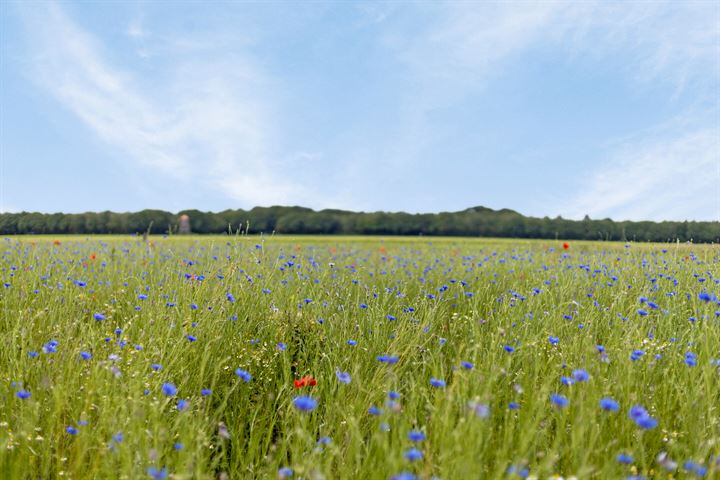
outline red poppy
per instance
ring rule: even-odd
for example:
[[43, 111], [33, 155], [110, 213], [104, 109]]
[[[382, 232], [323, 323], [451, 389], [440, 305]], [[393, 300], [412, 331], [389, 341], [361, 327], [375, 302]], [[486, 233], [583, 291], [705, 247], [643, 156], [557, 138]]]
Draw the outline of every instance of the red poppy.
[[570, 247], [569, 243], [565, 242], [564, 242], [562, 246], [564, 247], [562, 248], [566, 250]]
[[96, 258], [96, 254], [94, 253], [92, 254], [91, 254], [89, 258], [92, 260], [95, 260]]
[[62, 243], [58, 240], [54, 240], [53, 243], [56, 246], [58, 246]]
[[298, 389], [307, 386], [314, 386], [318, 383], [317, 382], [315, 378], [311, 376], [306, 376], [298, 380], [294, 380], [293, 383], [295, 388]]

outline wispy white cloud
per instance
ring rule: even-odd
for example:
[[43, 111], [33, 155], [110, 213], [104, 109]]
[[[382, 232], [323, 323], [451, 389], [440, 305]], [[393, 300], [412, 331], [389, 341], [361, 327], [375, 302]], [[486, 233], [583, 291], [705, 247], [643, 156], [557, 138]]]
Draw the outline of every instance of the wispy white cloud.
[[720, 32], [717, 26], [720, 16], [720, 8], [715, 3], [703, 1], [671, 2], [609, 2], [588, 0], [583, 2], [558, 0], [553, 2], [492, 3], [455, 2], [432, 7], [428, 15], [432, 17], [425, 30], [418, 35], [394, 36], [392, 44], [400, 56], [416, 73], [420, 80], [434, 86], [433, 90], [441, 91], [436, 82], [446, 82], [446, 94], [454, 98], [483, 87], [496, 72], [502, 71], [501, 64], [517, 54], [536, 47], [547, 46], [565, 51], [570, 55], [585, 55], [599, 60], [622, 54], [630, 60], [629, 71], [639, 81], [649, 81], [661, 78], [675, 82], [680, 89], [694, 82], [703, 82], [706, 89], [716, 86], [707, 75], [710, 71], [716, 78], [720, 72]]
[[146, 36], [146, 32], [142, 25], [140, 17], [132, 20], [127, 27], [126, 34], [130, 37], [134, 39], [138, 39], [142, 38]]
[[[387, 47], [394, 51], [402, 65], [408, 69], [408, 88], [401, 93], [399, 131], [383, 151], [373, 155], [384, 159], [385, 164], [396, 170], [410, 168], [435, 139], [434, 128], [429, 120], [435, 110], [460, 104], [469, 96], [483, 91], [502, 70], [502, 64], [549, 34], [558, 35], [558, 17], [576, 8], [569, 2], [524, 2], [521, 7], [513, 3], [488, 2], [480, 4], [473, 2], [449, 2], [441, 4], [418, 4], [426, 20], [409, 28], [388, 34], [384, 38]], [[374, 154], [362, 153], [361, 157], [370, 157]]]
[[[305, 202], [311, 204], [318, 203], [318, 194], [293, 183], [273, 170], [278, 153], [272, 145], [278, 134], [273, 127], [274, 106], [271, 91], [276, 83], [254, 65], [251, 57], [240, 52], [225, 52], [198, 60], [198, 54], [180, 58], [168, 75], [167, 84], [151, 86], [130, 69], [118, 67], [110, 60], [111, 56], [97, 39], [79, 26], [56, 4], [49, 4], [45, 14], [26, 11], [25, 16], [35, 49], [33, 77], [41, 86], [84, 123], [87, 128], [134, 165], [186, 184], [217, 191], [245, 206], [260, 204]], [[130, 26], [127, 33], [137, 38], [145, 35], [139, 24]]]
[[[267, 40], [266, 24], [256, 26], [260, 42], [254, 35], [219, 22], [220, 28], [180, 36], [141, 17], [120, 27], [145, 61], [139, 67], [92, 36], [54, 3], [44, 14], [27, 7], [28, 33], [35, 45], [33, 79], [138, 170], [218, 193], [243, 205], [290, 203], [319, 207], [384, 208], [397, 182], [428, 156], [442, 154], [443, 138], [433, 121], [445, 108], [458, 105], [481, 93], [503, 74], [506, 64], [525, 61], [535, 51], [561, 52], [569, 61], [585, 56], [616, 70], [640, 89], [651, 82], [668, 82], [707, 121], [676, 125], [659, 133], [630, 132], [621, 144], [609, 144], [599, 157], [604, 158], [586, 180], [587, 189], [558, 210], [554, 204], [543, 207], [550, 214], [655, 216], [652, 204], [641, 205], [642, 195], [622, 194], [612, 201], [602, 199], [611, 184], [611, 172], [622, 169], [658, 207], [660, 215], [685, 215], [699, 200], [673, 192], [673, 159], [692, 155], [694, 167], [706, 169], [714, 161], [702, 147], [708, 145], [718, 118], [717, 83], [720, 77], [719, 7], [709, 2], [575, 2], [558, 0], [552, 2], [415, 4], [406, 10], [391, 4], [358, 4], [360, 31], [382, 41], [383, 50], [372, 55], [392, 57], [390, 81], [403, 85], [390, 100], [391, 119], [385, 125], [346, 133], [321, 145], [295, 138], [298, 148], [294, 152], [281, 125], [303, 118], [303, 111], [283, 111], [282, 98], [302, 97], [305, 86], [284, 84], [267, 74], [249, 51], [273, 53], [257, 46]], [[652, 178], [639, 174], [649, 168], [648, 157], [664, 157]], [[690, 189], [709, 191], [699, 178], [684, 174]], [[402, 207], [411, 210], [420, 199], [410, 190]], [[447, 188], [436, 193], [439, 202], [446, 202]], [[323, 187], [319, 176], [342, 187]], [[569, 203], [576, 206], [572, 213], [564, 210]], [[331, 109], [320, 103], [309, 108]]]
[[605, 159], [587, 179], [588, 188], [575, 198], [563, 199], [562, 205], [545, 205], [543, 209], [577, 217], [587, 214], [635, 219], [692, 218], [717, 219], [720, 214], [718, 184], [720, 109], [717, 88], [720, 76], [720, 7], [714, 2], [651, 2], [553, 1], [514, 3], [452, 3], [430, 8], [426, 27], [419, 33], [390, 36], [388, 41], [412, 73], [412, 83], [406, 94], [404, 128], [388, 157], [396, 159], [396, 167], [409, 166], [433, 138], [430, 118], [435, 110], [462, 103], [466, 97], [480, 93], [504, 71], [506, 63], [519, 60], [531, 50], [549, 48], [565, 53], [568, 59], [587, 57], [599, 63], [612, 62], [614, 57], [623, 56], [624, 64], [611, 63], [640, 90], [651, 83], [666, 83], [675, 89], [676, 96], [687, 92], [693, 116], [703, 118], [705, 122], [674, 123], [674, 129], [663, 129], [658, 125], [646, 125], [656, 133], [630, 132], [621, 146], [609, 144], [600, 157]]
[[683, 133], [664, 135], [668, 131], [656, 132], [646, 138], [631, 138], [616, 146], [604, 163], [594, 172], [580, 182], [583, 186], [582, 190], [562, 208], [563, 214], [571, 218], [580, 218], [586, 214], [594, 218], [604, 218], [642, 220], [678, 220], [691, 219], [720, 221], [720, 128], [709, 127]]

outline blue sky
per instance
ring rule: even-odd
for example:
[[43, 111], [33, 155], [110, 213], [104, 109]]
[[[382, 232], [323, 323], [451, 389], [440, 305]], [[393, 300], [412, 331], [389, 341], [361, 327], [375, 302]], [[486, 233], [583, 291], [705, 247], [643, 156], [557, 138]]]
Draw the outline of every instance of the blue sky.
[[133, 211], [145, 208], [218, 210], [273, 205], [416, 212], [454, 211], [477, 205], [514, 209], [526, 215], [577, 218], [720, 220], [720, 4], [716, 2], [519, 2], [515, 3], [257, 2], [197, 2], [4, 2], [0, 3], [0, 205], [1, 211]]

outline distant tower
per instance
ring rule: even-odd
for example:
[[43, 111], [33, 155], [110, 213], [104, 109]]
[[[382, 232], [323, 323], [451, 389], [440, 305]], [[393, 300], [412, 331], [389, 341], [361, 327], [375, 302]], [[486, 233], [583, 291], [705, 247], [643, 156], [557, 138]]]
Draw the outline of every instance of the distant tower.
[[189, 234], [191, 233], [190, 222], [190, 217], [186, 214], [184, 214], [179, 217], [179, 228], [178, 233], [181, 234]]

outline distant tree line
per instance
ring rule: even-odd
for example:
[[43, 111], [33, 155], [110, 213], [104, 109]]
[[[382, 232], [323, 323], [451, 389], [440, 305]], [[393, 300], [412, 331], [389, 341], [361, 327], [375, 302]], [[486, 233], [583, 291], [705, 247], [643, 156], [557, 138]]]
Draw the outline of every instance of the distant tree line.
[[239, 233], [330, 234], [397, 235], [428, 235], [600, 240], [669, 241], [720, 242], [720, 222], [633, 221], [593, 220], [587, 217], [579, 221], [547, 217], [541, 218], [527, 217], [509, 209], [495, 210], [483, 207], [474, 207], [462, 211], [420, 214], [376, 212], [367, 213], [336, 210], [315, 211], [308, 208], [275, 206], [271, 207], [257, 207], [250, 210], [226, 210], [218, 213], [184, 210], [176, 214], [159, 210], [145, 210], [133, 213], [91, 212], [76, 214], [53, 213], [49, 214], [26, 212], [0, 214], [0, 234], [132, 234], [136, 233], [177, 234], [179, 215], [189, 215], [192, 233]]

